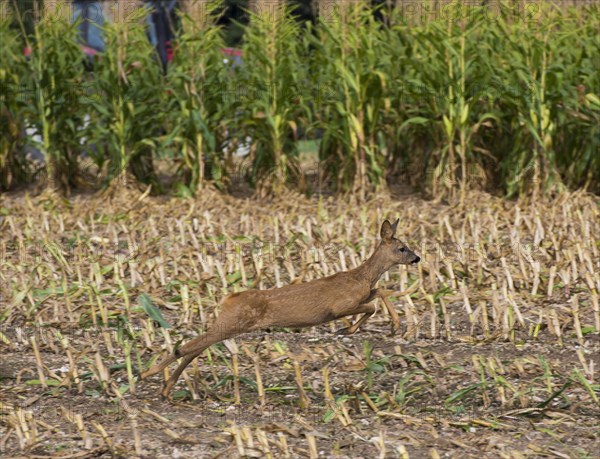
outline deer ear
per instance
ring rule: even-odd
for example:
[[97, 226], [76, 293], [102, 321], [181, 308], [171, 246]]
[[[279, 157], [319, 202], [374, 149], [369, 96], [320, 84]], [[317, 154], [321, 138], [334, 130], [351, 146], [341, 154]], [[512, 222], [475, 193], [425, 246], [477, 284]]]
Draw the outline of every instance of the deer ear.
[[391, 240], [394, 234], [395, 230], [395, 229], [390, 223], [388, 220], [385, 220], [381, 227], [380, 234], [382, 240], [387, 242]]
[[394, 235], [395, 235], [397, 227], [399, 222], [399, 218], [390, 226], [392, 226], [393, 234]]

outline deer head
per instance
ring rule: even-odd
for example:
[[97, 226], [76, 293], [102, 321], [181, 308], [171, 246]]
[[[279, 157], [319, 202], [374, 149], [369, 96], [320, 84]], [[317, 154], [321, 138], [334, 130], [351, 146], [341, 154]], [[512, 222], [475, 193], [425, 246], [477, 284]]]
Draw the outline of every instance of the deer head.
[[380, 252], [382, 257], [391, 265], [398, 264], [417, 264], [421, 259], [401, 241], [394, 237], [399, 220], [398, 218], [393, 225], [387, 220], [384, 221], [380, 229], [381, 243], [378, 252]]

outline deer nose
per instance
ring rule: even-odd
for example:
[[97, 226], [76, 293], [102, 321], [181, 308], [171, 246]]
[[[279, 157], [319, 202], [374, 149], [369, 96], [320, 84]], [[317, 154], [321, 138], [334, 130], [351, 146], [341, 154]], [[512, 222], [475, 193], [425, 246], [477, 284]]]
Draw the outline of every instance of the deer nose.
[[419, 263], [421, 259], [419, 258], [421, 257], [417, 256], [416, 257], [411, 263], [411, 264], [415, 264]]

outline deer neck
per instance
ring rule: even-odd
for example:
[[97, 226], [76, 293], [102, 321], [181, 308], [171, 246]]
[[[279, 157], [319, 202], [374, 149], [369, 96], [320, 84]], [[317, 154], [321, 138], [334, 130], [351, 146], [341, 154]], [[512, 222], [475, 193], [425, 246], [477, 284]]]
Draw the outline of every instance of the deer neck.
[[378, 248], [363, 264], [356, 269], [357, 274], [363, 279], [367, 280], [372, 288], [373, 288], [382, 275], [391, 268], [390, 263], [385, 261]]

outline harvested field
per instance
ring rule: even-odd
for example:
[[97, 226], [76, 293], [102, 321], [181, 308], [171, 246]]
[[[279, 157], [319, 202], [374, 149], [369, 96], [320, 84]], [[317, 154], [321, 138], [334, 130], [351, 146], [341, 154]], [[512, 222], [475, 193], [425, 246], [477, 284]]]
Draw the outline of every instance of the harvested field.
[[[312, 199], [291, 193], [275, 200], [242, 199], [207, 191], [190, 200], [149, 197], [130, 190], [117, 198], [89, 196], [66, 200], [47, 193], [37, 197], [0, 195], [1, 260], [0, 327], [0, 456], [5, 457], [433, 457], [569, 457], [586, 458], [599, 457], [599, 299], [600, 235], [598, 198], [579, 193], [561, 195], [553, 201], [506, 201], [482, 194], [469, 195], [467, 209], [412, 197], [376, 197], [361, 205], [343, 197]], [[377, 244], [379, 225], [386, 218], [400, 217], [399, 236], [424, 259], [419, 265], [394, 267], [378, 284], [393, 290], [413, 293], [391, 298], [403, 322], [398, 334], [389, 337], [390, 319], [384, 307], [354, 336], [336, 336], [344, 320], [304, 330], [274, 330], [251, 334], [212, 347], [188, 368], [169, 401], [160, 398], [161, 376], [138, 382], [136, 368], [147, 368], [158, 354], [203, 332], [213, 319], [225, 294], [252, 287], [269, 288], [351, 269], [367, 257]]]

